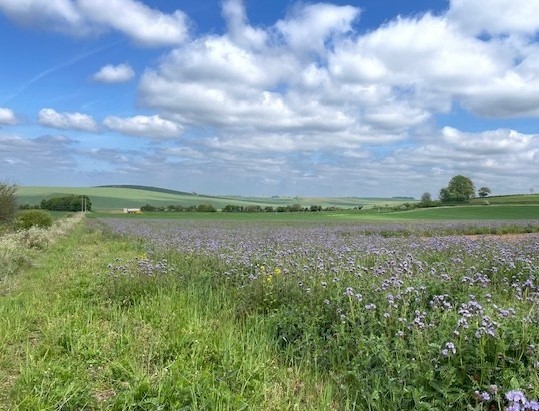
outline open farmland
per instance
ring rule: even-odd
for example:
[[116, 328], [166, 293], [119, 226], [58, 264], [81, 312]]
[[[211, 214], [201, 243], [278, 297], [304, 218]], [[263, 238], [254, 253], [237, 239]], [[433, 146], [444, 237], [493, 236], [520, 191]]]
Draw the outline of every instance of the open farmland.
[[525, 205], [500, 205], [478, 206], [455, 206], [445, 207], [423, 208], [408, 211], [396, 212], [384, 214], [384, 218], [405, 219], [418, 221], [423, 220], [500, 220], [528, 220], [539, 219], [539, 205], [535, 204]]
[[472, 232], [494, 233], [535, 231], [539, 220], [438, 221], [342, 220], [334, 217], [280, 220], [241, 218], [205, 219], [93, 218], [45, 253], [34, 268], [3, 279], [4, 293], [0, 302], [1, 325], [0, 354], [0, 409], [134, 409], [392, 410], [443, 409], [504, 410], [515, 404], [533, 410], [539, 398], [539, 233], [490, 236], [461, 235]]
[[[539, 353], [535, 345], [539, 338], [539, 284], [536, 278], [539, 266], [539, 236], [532, 235], [510, 238], [468, 238], [464, 236], [432, 236], [449, 228], [443, 224], [420, 230], [421, 236], [399, 237], [402, 226], [384, 226], [384, 232], [395, 230], [396, 236], [387, 238], [377, 234], [375, 226], [327, 224], [322, 226], [302, 224], [287, 227], [273, 225], [189, 222], [108, 220], [103, 222], [116, 233], [146, 239], [150, 255], [167, 259], [173, 265], [197, 256], [216, 260], [221, 269], [207, 274], [216, 287], [224, 288], [235, 296], [237, 317], [261, 316], [270, 326], [272, 339], [286, 364], [301, 364], [333, 379], [339, 408], [350, 409], [463, 409], [502, 409], [506, 392], [521, 388], [531, 400], [539, 396]], [[121, 268], [112, 267], [112, 275], [121, 275]], [[200, 281], [195, 277], [183, 277], [187, 283]]]
[[158, 206], [178, 205], [189, 206], [203, 204], [211, 204], [219, 210], [227, 205], [258, 206], [285, 206], [295, 204], [301, 204], [304, 208], [313, 205], [320, 205], [324, 207], [354, 208], [360, 205], [366, 209], [377, 207], [395, 206], [412, 200], [385, 198], [335, 197], [253, 197], [231, 196], [212, 196], [161, 189], [152, 187], [134, 186], [80, 187], [42, 187], [20, 186], [18, 190], [18, 204], [39, 204], [42, 200], [57, 196], [74, 195], [88, 195], [92, 202], [93, 210], [109, 212], [114, 211], [118, 212], [125, 208], [137, 208], [147, 204]]

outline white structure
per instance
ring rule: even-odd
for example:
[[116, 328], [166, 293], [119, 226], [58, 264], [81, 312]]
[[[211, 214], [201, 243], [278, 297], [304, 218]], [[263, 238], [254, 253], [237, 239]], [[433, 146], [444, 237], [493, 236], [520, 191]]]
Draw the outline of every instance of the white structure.
[[123, 211], [126, 214], [141, 214], [141, 212], [140, 208], [124, 208]]

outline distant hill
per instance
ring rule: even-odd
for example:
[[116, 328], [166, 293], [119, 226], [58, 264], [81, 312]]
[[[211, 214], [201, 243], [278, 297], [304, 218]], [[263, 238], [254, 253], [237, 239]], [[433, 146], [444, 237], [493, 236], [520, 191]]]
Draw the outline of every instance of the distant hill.
[[475, 198], [469, 201], [472, 204], [481, 204], [487, 201], [493, 205], [539, 205], [539, 194], [514, 194], [512, 195], [489, 196], [484, 198]]
[[180, 191], [169, 189], [150, 186], [132, 185], [102, 185], [94, 187], [98, 188], [123, 188], [139, 190], [150, 191], [172, 194], [183, 195], [191, 195], [196, 196], [196, 193], [191, 193]]
[[376, 207], [394, 206], [401, 204], [406, 201], [387, 198], [335, 197], [288, 197], [284, 196], [262, 197], [227, 196], [212, 196], [148, 186], [134, 185], [108, 185], [93, 187], [44, 187], [18, 186], [17, 200], [19, 204], [28, 204], [32, 205], [39, 204], [42, 200], [56, 196], [71, 195], [86, 195], [91, 198], [93, 211], [119, 211], [125, 208], [138, 208], [147, 204], [158, 206], [178, 205], [187, 206], [203, 204], [211, 204], [219, 210], [228, 205], [239, 205], [243, 206], [256, 205], [263, 207], [268, 206], [276, 207], [297, 204], [307, 208], [313, 205], [319, 205], [323, 207], [339, 207], [345, 209], [350, 209], [360, 206], [364, 209]]

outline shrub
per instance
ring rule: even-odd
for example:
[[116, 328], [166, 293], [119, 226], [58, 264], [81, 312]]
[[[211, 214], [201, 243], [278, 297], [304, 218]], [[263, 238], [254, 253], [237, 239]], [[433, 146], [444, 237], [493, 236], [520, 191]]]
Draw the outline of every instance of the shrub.
[[16, 228], [23, 229], [28, 229], [33, 226], [42, 227], [50, 227], [52, 224], [52, 218], [50, 214], [44, 211], [40, 210], [23, 210], [17, 214], [17, 217], [15, 221]]
[[17, 208], [15, 197], [16, 191], [16, 186], [5, 183], [0, 183], [0, 223], [11, 223], [15, 216]]
[[48, 199], [43, 199], [40, 204], [40, 208], [42, 209], [60, 211], [71, 211], [75, 212], [80, 211], [91, 211], [92, 207], [91, 201], [88, 196], [84, 195], [69, 195], [61, 197], [55, 197]]

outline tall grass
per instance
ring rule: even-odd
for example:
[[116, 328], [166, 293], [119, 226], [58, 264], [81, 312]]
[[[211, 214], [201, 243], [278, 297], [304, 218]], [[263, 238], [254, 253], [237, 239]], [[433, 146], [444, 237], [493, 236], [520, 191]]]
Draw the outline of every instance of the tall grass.
[[238, 319], [234, 296], [214, 282], [214, 274], [222, 268], [222, 262], [211, 258], [177, 259], [174, 267], [162, 260], [149, 260], [140, 242], [107, 236], [78, 227], [71, 237], [53, 245], [35, 267], [19, 274], [17, 292], [8, 292], [0, 302], [0, 409], [47, 410], [113, 409], [118, 410], [230, 410], [253, 409], [275, 410], [298, 409], [335, 409], [331, 384], [298, 366], [283, 365], [271, 337], [272, 330], [263, 316]]
[[[527, 410], [539, 406], [539, 351], [536, 346], [539, 339], [539, 241], [537, 235], [503, 238], [469, 238], [461, 236], [425, 237], [410, 233], [406, 238], [395, 236], [378, 234], [365, 235], [365, 228], [338, 225], [281, 227], [275, 226], [233, 225], [165, 224], [154, 221], [131, 223], [106, 221], [119, 232], [145, 235], [156, 258], [166, 256], [172, 267], [180, 267], [186, 260], [195, 264], [213, 258], [220, 262], [206, 278], [217, 288], [233, 296], [235, 316], [242, 322], [256, 318], [269, 326], [271, 341], [278, 346], [282, 363], [308, 370], [329, 382], [334, 402], [341, 409], [378, 410], [401, 409], [450, 409], [499, 410], [512, 406], [515, 398], [527, 397]], [[195, 272], [195, 277], [184, 276], [182, 281], [197, 282], [204, 263]]]
[[129, 238], [78, 226], [70, 237], [60, 240], [39, 257], [34, 268], [23, 270], [17, 277], [17, 289], [6, 292], [0, 301], [0, 408], [28, 410], [89, 409], [138, 410], [294, 410], [462, 410], [534, 409], [539, 393], [539, 281], [539, 238], [535, 235], [504, 241], [500, 239], [473, 239], [456, 236], [423, 238], [410, 234], [407, 238], [368, 234], [362, 227], [305, 225], [283, 226], [183, 223], [106, 220], [119, 233], [130, 233]]
[[52, 226], [44, 228], [34, 226], [28, 229], [20, 230], [13, 232], [4, 232], [0, 237], [0, 263], [1, 271], [0, 281], [6, 279], [6, 277], [14, 274], [23, 267], [31, 265], [32, 259], [37, 255], [38, 251], [46, 249], [56, 241], [70, 232], [72, 228], [82, 220], [83, 213], [71, 215], [69, 218], [57, 219]]

